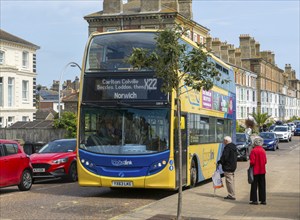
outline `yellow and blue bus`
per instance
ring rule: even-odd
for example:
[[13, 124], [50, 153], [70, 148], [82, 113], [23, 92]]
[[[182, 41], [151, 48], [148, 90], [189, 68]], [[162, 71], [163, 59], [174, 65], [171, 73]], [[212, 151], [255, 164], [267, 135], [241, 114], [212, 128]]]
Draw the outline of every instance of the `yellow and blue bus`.
[[[142, 48], [154, 51], [156, 44], [155, 37], [158, 30], [131, 30], [102, 33], [94, 33], [89, 38], [84, 55], [79, 100], [78, 141], [78, 181], [81, 186], [125, 187], [141, 188], [178, 189], [179, 184], [178, 171], [178, 147], [176, 109], [176, 104], [174, 94], [166, 94], [161, 91], [162, 80], [156, 76], [154, 71], [147, 69], [134, 69], [125, 60], [131, 55], [133, 48]], [[223, 137], [228, 135], [234, 137], [235, 135], [236, 102], [234, 78], [233, 70], [225, 63], [211, 54], [211, 62], [214, 62], [222, 77], [230, 80], [229, 84], [222, 84], [217, 80], [210, 91], [192, 91], [185, 87], [186, 93], [182, 95], [181, 102], [182, 115], [181, 120], [183, 167], [182, 178], [183, 186], [192, 186], [201, 181], [211, 178], [223, 148]], [[180, 41], [190, 49], [198, 46], [187, 38], [183, 37]]]

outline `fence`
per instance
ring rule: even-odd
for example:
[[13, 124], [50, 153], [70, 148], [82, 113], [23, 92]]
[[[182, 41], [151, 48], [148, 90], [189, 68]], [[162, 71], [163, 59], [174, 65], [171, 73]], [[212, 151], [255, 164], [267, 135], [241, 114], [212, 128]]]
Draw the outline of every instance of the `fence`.
[[0, 128], [0, 139], [13, 139], [11, 140], [22, 139], [23, 141], [34, 142], [42, 142], [46, 143], [52, 140], [57, 139], [65, 138], [66, 133], [68, 132], [64, 129], [46, 128]]

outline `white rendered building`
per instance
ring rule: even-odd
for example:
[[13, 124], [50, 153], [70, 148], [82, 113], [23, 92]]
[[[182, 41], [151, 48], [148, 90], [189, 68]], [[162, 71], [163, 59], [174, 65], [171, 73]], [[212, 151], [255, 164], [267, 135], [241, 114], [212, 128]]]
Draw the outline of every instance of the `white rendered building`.
[[35, 92], [36, 90], [36, 51], [40, 48], [33, 44], [0, 29], [0, 127], [8, 127], [18, 121], [33, 121], [36, 110]]
[[235, 71], [236, 93], [236, 119], [242, 124], [244, 123], [245, 119], [247, 119], [253, 112], [257, 113], [257, 98], [256, 83], [257, 75], [254, 73], [245, 69], [234, 67]]

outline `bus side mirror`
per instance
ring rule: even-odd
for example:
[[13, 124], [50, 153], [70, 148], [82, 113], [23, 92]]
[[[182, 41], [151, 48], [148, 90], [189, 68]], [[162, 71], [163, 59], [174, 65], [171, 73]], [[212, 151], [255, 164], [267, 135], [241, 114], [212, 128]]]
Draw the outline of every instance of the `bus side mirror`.
[[[181, 117], [180, 124], [181, 131], [182, 130], [186, 129], [185, 128], [185, 117]], [[177, 117], [175, 117], [174, 124], [175, 122], [174, 126], [176, 130], [178, 127], [177, 125], [178, 123]]]

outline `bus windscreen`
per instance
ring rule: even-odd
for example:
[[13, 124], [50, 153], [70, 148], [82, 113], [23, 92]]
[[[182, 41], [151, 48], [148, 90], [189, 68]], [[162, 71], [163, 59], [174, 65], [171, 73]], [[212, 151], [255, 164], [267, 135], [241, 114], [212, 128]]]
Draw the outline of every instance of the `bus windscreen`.
[[87, 56], [85, 72], [87, 73], [92, 72], [106, 71], [113, 72], [128, 70], [132, 69], [130, 65], [126, 60], [132, 53], [133, 48], [144, 48], [150, 52], [154, 50], [156, 45], [154, 38], [156, 33], [141, 33], [137, 34], [133, 32], [134, 33], [113, 34], [105, 35], [101, 35], [94, 37], [90, 44], [88, 51], [88, 56]]

